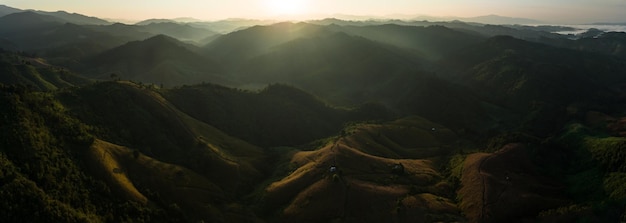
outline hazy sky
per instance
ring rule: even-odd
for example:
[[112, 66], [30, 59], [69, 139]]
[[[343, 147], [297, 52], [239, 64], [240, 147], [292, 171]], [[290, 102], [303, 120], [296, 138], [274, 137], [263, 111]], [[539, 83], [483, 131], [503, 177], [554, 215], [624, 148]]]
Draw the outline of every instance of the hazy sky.
[[48, 11], [64, 10], [104, 18], [122, 18], [136, 20], [141, 20], [151, 18], [165, 18], [188, 17], [210, 20], [230, 18], [265, 18], [296, 17], [303, 18], [312, 17], [317, 18], [340, 14], [375, 16], [406, 15], [453, 16], [469, 17], [493, 14], [512, 17], [522, 17], [557, 23], [622, 22], [626, 22], [626, 0], [448, 0], [294, 0], [143, 0], [0, 0], [0, 4], [6, 5], [22, 9], [34, 9]]

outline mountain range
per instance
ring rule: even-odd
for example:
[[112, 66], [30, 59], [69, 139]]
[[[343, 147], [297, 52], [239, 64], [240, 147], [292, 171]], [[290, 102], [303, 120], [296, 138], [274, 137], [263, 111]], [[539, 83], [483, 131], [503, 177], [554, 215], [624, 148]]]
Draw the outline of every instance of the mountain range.
[[[568, 27], [484, 24], [457, 21], [383, 20], [347, 21], [333, 18], [303, 22], [274, 22], [239, 19], [208, 22], [189, 20], [149, 20], [130, 25], [64, 12], [42, 12], [1, 6], [0, 13], [0, 216], [6, 222], [461, 222], [618, 222], [626, 220], [626, 137], [626, 70], [624, 33], [592, 30], [586, 35], [561, 35], [554, 32]], [[492, 16], [477, 19], [502, 19]]]

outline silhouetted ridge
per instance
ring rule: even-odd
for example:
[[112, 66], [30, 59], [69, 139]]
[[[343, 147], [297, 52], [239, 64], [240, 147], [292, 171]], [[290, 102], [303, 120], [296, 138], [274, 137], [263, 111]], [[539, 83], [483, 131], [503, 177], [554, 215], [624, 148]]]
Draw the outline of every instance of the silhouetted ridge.
[[323, 35], [328, 33], [325, 27], [304, 23], [296, 23], [284, 22], [266, 26], [256, 26], [230, 33], [219, 37], [205, 46], [203, 50], [205, 55], [209, 55], [220, 60], [227, 65], [235, 65], [253, 57], [266, 53], [273, 47], [292, 40], [303, 37], [311, 37]]
[[417, 51], [420, 56], [431, 59], [437, 59], [444, 55], [480, 42], [484, 38], [474, 34], [470, 34], [451, 29], [440, 25], [433, 25], [424, 27], [420, 26], [407, 26], [395, 24], [387, 24], [383, 25], [361, 26], [332, 26], [330, 28], [345, 32], [349, 34], [363, 37], [375, 41]]
[[35, 30], [41, 28], [57, 25], [65, 24], [65, 21], [61, 19], [52, 16], [42, 15], [34, 12], [28, 11], [24, 11], [26, 12], [13, 13], [0, 18], [0, 34], [10, 33], [20, 31], [31, 30]]
[[220, 73], [222, 69], [220, 65], [191, 51], [195, 47], [183, 43], [173, 38], [163, 35], [158, 35], [142, 41], [137, 41], [131, 42], [107, 51], [85, 61], [89, 65], [82, 68], [94, 76], [102, 79], [109, 78], [110, 74], [114, 73], [121, 78], [157, 84], [176, 85], [192, 83], [196, 83], [204, 81], [223, 83], [223, 79], [215, 74]]
[[0, 5], [0, 17], [11, 14], [16, 13], [23, 11], [23, 10], [11, 7], [4, 5]]
[[64, 11], [49, 12], [41, 11], [34, 11], [39, 14], [53, 16], [57, 18], [61, 19], [67, 22], [80, 25], [107, 25], [111, 24], [111, 23], [105, 20], [94, 17], [86, 16], [81, 14], [75, 13], [71, 13]]
[[181, 24], [173, 22], [162, 22], [158, 23], [152, 23], [144, 25], [138, 27], [139, 30], [144, 30], [151, 33], [167, 35], [178, 39], [184, 41], [195, 41], [197, 42], [203, 39], [218, 34], [215, 32], [207, 29], [194, 27], [187, 24]]
[[340, 31], [329, 35], [300, 38], [278, 45], [265, 54], [256, 57], [241, 65], [235, 77], [242, 83], [271, 83], [275, 82], [288, 83], [311, 92], [336, 104], [359, 104], [371, 100], [371, 98], [364, 98], [365, 95], [376, 95], [378, 90], [394, 80], [406, 75], [411, 75], [419, 69], [423, 62], [408, 51], [391, 46], [377, 43], [362, 37], [349, 35]]

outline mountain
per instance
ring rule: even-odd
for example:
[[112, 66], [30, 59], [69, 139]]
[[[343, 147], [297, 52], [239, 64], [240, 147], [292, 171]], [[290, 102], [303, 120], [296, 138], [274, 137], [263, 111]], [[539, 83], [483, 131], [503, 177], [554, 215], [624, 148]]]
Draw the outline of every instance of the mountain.
[[393, 47], [376, 43], [361, 37], [353, 37], [341, 32], [324, 36], [297, 39], [276, 46], [267, 53], [253, 58], [246, 63], [241, 64], [241, 69], [237, 70], [236, 79], [244, 83], [290, 83], [295, 85], [338, 104], [356, 104], [365, 102], [377, 96], [379, 91], [385, 84], [390, 83], [404, 75], [414, 75], [424, 63], [422, 59], [410, 53]]
[[585, 51], [621, 57], [626, 57], [626, 52], [623, 47], [626, 42], [626, 33], [620, 32], [606, 32], [595, 29], [593, 29], [579, 35], [581, 37], [574, 40], [568, 39], [542, 39], [541, 42], [547, 44], [559, 47]]
[[165, 35], [173, 37], [181, 41], [187, 42], [191, 42], [198, 45], [204, 39], [209, 38], [217, 34], [216, 32], [203, 28], [199, 28], [184, 24], [172, 22], [152, 22], [141, 25], [129, 25], [118, 23], [110, 25], [86, 26], [89, 28], [99, 32], [103, 32], [113, 36], [122, 37], [130, 41], [141, 40], [157, 35]]
[[169, 22], [160, 22], [156, 23], [154, 22], [141, 26], [141, 30], [152, 33], [165, 35], [173, 37], [181, 41], [191, 41], [198, 42], [206, 38], [216, 35], [217, 33], [208, 29], [198, 28], [185, 24], [181, 24]]
[[[75, 60], [84, 56], [91, 55], [122, 44], [130, 40], [125, 37], [118, 37], [90, 29], [89, 27], [67, 23], [59, 18], [28, 11], [27, 12], [17, 13], [0, 18], [0, 27], [3, 27], [0, 35], [4, 39], [11, 43], [13, 50], [27, 51], [31, 53], [37, 53], [45, 56], [52, 60], [56, 58], [69, 58]], [[72, 50], [64, 50], [68, 48], [72, 48]]]
[[198, 22], [202, 22], [203, 20], [198, 19], [191, 17], [180, 17], [176, 18], [173, 18], [172, 20], [179, 23], [189, 23]]
[[76, 13], [69, 13], [65, 11], [49, 12], [45, 11], [29, 10], [25, 10], [14, 8], [4, 5], [0, 5], [0, 17], [11, 14], [23, 12], [33, 12], [42, 15], [51, 16], [59, 19], [65, 22], [72, 23], [79, 25], [107, 25], [112, 23], [105, 20]]
[[198, 22], [200, 21], [186, 23], [195, 27], [213, 30], [220, 33], [225, 34], [254, 26], [261, 25], [269, 25], [279, 22], [274, 20], [265, 20], [243, 19], [228, 19], [224, 20], [215, 21], [207, 22]]
[[176, 23], [176, 21], [169, 19], [148, 19], [136, 23], [133, 25], [141, 26], [148, 25], [154, 23]]
[[336, 18], [323, 18], [325, 19], [317, 20], [311, 20], [307, 21], [307, 23], [319, 25], [333, 25], [331, 24], [342, 26], [354, 26], [375, 25], [380, 25], [378, 21], [365, 21], [343, 20]]
[[31, 47], [37, 47], [32, 50], [54, 62], [60, 64], [66, 64], [73, 67], [81, 59], [95, 55], [104, 51], [123, 44], [134, 39], [130, 37], [122, 36], [116, 36], [106, 33], [92, 30], [88, 27], [68, 23], [50, 30], [44, 35], [36, 36], [32, 39], [22, 39], [32, 42], [47, 40], [43, 45], [34, 44], [30, 44]]
[[237, 63], [244, 61], [256, 56], [269, 52], [272, 47], [302, 37], [313, 37], [322, 35], [326, 35], [330, 33], [325, 27], [301, 23], [292, 23], [287, 22], [283, 23], [279, 23], [267, 26], [256, 26], [224, 35], [219, 37], [203, 47], [203, 54], [216, 58], [227, 67], [233, 66]]
[[52, 66], [48, 62], [41, 58], [35, 58], [8, 52], [0, 52], [0, 70], [2, 71], [0, 77], [0, 83], [6, 85], [11, 85], [24, 86], [42, 91], [51, 91], [61, 88], [74, 87], [84, 85], [89, 83], [91, 81], [64, 68]]
[[[587, 96], [593, 95], [594, 91], [600, 90], [605, 86], [623, 82], [623, 78], [618, 71], [624, 69], [626, 64], [613, 57], [564, 49], [517, 39], [505, 36], [491, 38], [483, 43], [457, 53], [443, 60], [445, 67], [456, 70], [450, 78], [473, 85], [475, 84], [476, 90], [488, 88], [491, 93], [496, 92], [504, 98], [496, 101], [509, 100], [517, 97], [516, 95], [533, 98], [540, 97], [545, 99], [550, 98], [550, 103], [565, 103], [569, 100], [579, 100]], [[542, 88], [544, 92], [536, 92], [535, 87]], [[550, 91], [550, 96], [544, 95], [545, 91]], [[566, 89], [578, 89], [575, 93]], [[513, 102], [519, 105], [519, 102]]]
[[85, 27], [89, 28], [95, 31], [100, 32], [106, 33], [113, 36], [122, 37], [129, 39], [129, 41], [141, 40], [157, 35], [143, 30], [138, 26], [122, 24], [123, 23], [113, 23], [115, 24], [108, 25], [86, 26]]
[[[465, 33], [465, 35], [481, 35], [485, 37], [491, 37], [501, 35], [507, 35], [526, 40], [541, 42], [544, 38], [553, 39], [567, 39], [567, 36], [553, 33], [559, 31], [573, 30], [573, 27], [551, 26], [538, 26], [520, 25], [517, 23], [512, 24], [487, 23], [485, 24], [472, 22], [468, 22], [459, 18], [451, 18], [443, 20], [431, 20], [429, 21], [421, 19], [409, 20], [396, 20], [390, 19], [354, 21], [349, 21], [332, 18], [327, 19], [307, 21], [312, 24], [325, 25], [336, 25], [348, 27], [352, 26], [357, 27], [380, 26], [386, 26], [390, 25], [426, 27], [433, 26], [442, 26], [456, 31]], [[378, 33], [383, 35], [385, 33]]]
[[296, 88], [280, 84], [271, 85], [258, 92], [243, 92], [238, 90], [207, 84], [194, 86], [186, 86], [164, 92], [164, 96], [180, 109], [193, 117], [217, 127], [229, 134], [261, 146], [294, 146], [308, 143], [317, 139], [324, 138], [334, 135], [341, 130], [343, 124], [352, 121], [389, 118], [390, 114], [381, 106], [373, 106], [358, 108], [350, 110], [333, 108], [312, 95]]
[[3, 16], [15, 13], [22, 12], [23, 10], [15, 8], [10, 7], [5, 5], [0, 5], [0, 17], [4, 17]]
[[526, 124], [519, 126], [532, 128], [533, 134], [544, 135], [557, 130], [567, 121], [565, 110], [570, 106], [594, 107], [615, 100], [619, 100], [619, 93], [612, 91], [626, 81], [619, 71], [626, 69], [626, 64], [618, 58], [595, 54], [574, 51], [502, 36], [492, 38], [483, 43], [457, 53], [443, 60], [440, 66], [450, 70], [442, 72], [442, 77], [447, 75], [447, 79], [468, 87], [485, 100], [524, 115], [523, 119]]
[[95, 31], [87, 27], [82, 26], [69, 23], [61, 24], [54, 23], [48, 26], [46, 22], [38, 24], [42, 25], [31, 30], [20, 30], [9, 34], [5, 34], [5, 38], [12, 43], [14, 50], [27, 51], [45, 57], [50, 61], [57, 64], [67, 66], [74, 66], [77, 60], [81, 59], [88, 56], [92, 56], [103, 51], [120, 45], [128, 41], [129, 38], [113, 36], [106, 33]]
[[158, 35], [142, 41], [134, 41], [104, 52], [98, 55], [85, 59], [83, 67], [81, 69], [90, 74], [91, 77], [102, 79], [109, 79], [112, 73], [116, 74], [119, 78], [156, 84], [169, 85], [167, 86], [204, 82], [202, 81], [223, 83], [227, 81], [216, 74], [222, 73], [222, 67], [209, 59], [199, 55], [190, 50], [193, 46], [185, 44], [173, 38], [162, 35]]
[[486, 16], [481, 16], [466, 18], [461, 18], [460, 20], [468, 22], [482, 23], [485, 24], [546, 24], [546, 22], [525, 18], [518, 18], [508, 17], [496, 15], [484, 15]]
[[[227, 135], [182, 113], [153, 91], [131, 83], [117, 82], [108, 82], [52, 93], [33, 92], [0, 86], [3, 93], [0, 99], [3, 113], [8, 115], [2, 121], [2, 132], [3, 139], [0, 154], [0, 163], [3, 167], [2, 204], [3, 210], [15, 208], [21, 210], [9, 215], [4, 211], [0, 212], [8, 220], [25, 219], [36, 221], [44, 219], [56, 219], [63, 221], [78, 219], [96, 221], [117, 221], [135, 214], [133, 219], [145, 221], [151, 218], [191, 221], [223, 219], [249, 219], [254, 217], [237, 216], [233, 213], [252, 213], [249, 209], [228, 207], [239, 193], [250, 190], [263, 174], [263, 167], [258, 166], [264, 158], [263, 152], [257, 147]], [[120, 109], [118, 103], [100, 103], [102, 99], [131, 105]], [[116, 128], [130, 124], [136, 126], [120, 132]], [[29, 215], [28, 208], [41, 208], [41, 212]], [[22, 120], [43, 120], [35, 123], [20, 122]], [[55, 179], [50, 174], [62, 174], [62, 178]], [[19, 198], [27, 198], [35, 203], [24, 202]], [[168, 129], [172, 131], [160, 133], [160, 129]], [[46, 170], [45, 175], [39, 174], [42, 169]], [[95, 204], [107, 204], [106, 208]], [[37, 140], [43, 136], [47, 140]]]
[[40, 29], [49, 27], [54, 26], [62, 25], [65, 21], [59, 18], [51, 16], [46, 15], [42, 15], [31, 11], [26, 11], [7, 15], [0, 18], [0, 26], [2, 29], [0, 32], [3, 36], [6, 35], [11, 35], [18, 32], [37, 31]]
[[166, 19], [149, 19], [138, 22], [133, 25], [137, 25], [141, 26], [145, 25], [148, 25], [152, 23], [178, 23], [182, 24], [197, 23], [201, 23], [204, 21], [193, 18], [187, 17], [180, 17], [182, 18]]
[[39, 14], [53, 16], [60, 19], [64, 20], [66, 22], [75, 24], [80, 25], [108, 25], [112, 23], [110, 22], [99, 18], [87, 16], [81, 14], [75, 13], [69, 13], [65, 11], [50, 12], [42, 11], [34, 11]]
[[[336, 137], [313, 151], [296, 151], [294, 155], [283, 161], [288, 163], [273, 182], [265, 187], [261, 198], [266, 207], [260, 215], [275, 221], [314, 222], [327, 222], [338, 220], [361, 222], [372, 222], [390, 220], [401, 222], [410, 222], [414, 220], [427, 222], [446, 221], [457, 221], [462, 219], [452, 197], [450, 182], [440, 176], [441, 171], [428, 157], [437, 157], [448, 152], [449, 146], [461, 138], [445, 127], [418, 117], [408, 117], [394, 121], [381, 123], [356, 125], [346, 131], [345, 135]], [[437, 134], [430, 131], [434, 127], [440, 130]]]
[[430, 59], [438, 59], [444, 55], [469, 46], [482, 40], [482, 37], [454, 30], [441, 26], [429, 26], [425, 27], [405, 26], [390, 24], [387, 25], [361, 26], [333, 26], [332, 28], [339, 30], [351, 35], [360, 36], [371, 40], [417, 51], [421, 55]]
[[[8, 222], [437, 222], [618, 222], [626, 220], [626, 76], [626, 63], [623, 57], [623, 33], [592, 31], [578, 38], [549, 33], [564, 27], [529, 27], [521, 25], [489, 25], [457, 21], [443, 22], [387, 20], [345, 21], [331, 19], [301, 23], [258, 24], [265, 21], [239, 20], [180, 24], [175, 22], [141, 25], [77, 25], [55, 17], [24, 11], [0, 17], [0, 45], [8, 47], [0, 51], [0, 207], [0, 218]], [[165, 32], [190, 36], [208, 44], [200, 47], [159, 33]], [[201, 37], [211, 24], [228, 34]]]

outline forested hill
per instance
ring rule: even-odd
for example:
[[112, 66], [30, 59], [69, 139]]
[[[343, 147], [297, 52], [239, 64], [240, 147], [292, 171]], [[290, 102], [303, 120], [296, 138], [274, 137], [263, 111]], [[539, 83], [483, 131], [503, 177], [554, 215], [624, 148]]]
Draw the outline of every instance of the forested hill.
[[623, 48], [623, 34], [593, 30], [576, 36], [552, 33], [568, 27], [475, 24], [456, 21], [442, 22], [386, 20], [346, 21], [331, 19], [295, 23], [240, 20], [206, 22], [156, 19], [133, 24], [114, 24], [92, 17], [62, 12], [48, 13], [0, 7], [0, 168], [0, 218], [5, 222], [572, 222], [626, 222], [626, 90], [626, 65]]

